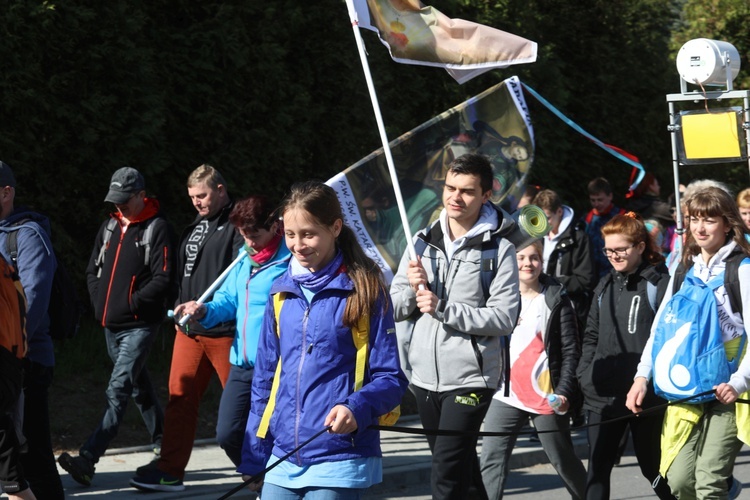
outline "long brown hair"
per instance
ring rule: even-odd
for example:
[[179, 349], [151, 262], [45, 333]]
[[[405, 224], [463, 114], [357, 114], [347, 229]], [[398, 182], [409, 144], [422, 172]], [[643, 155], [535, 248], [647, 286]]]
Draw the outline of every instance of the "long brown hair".
[[641, 216], [633, 212], [628, 213], [615, 216], [601, 228], [601, 233], [603, 238], [607, 236], [616, 235], [621, 235], [626, 238], [635, 246], [642, 242], [645, 243], [645, 249], [642, 255], [643, 259], [653, 266], [662, 263], [665, 259], [648, 230]]
[[[337, 220], [342, 220], [342, 228], [336, 240], [337, 247], [341, 250], [348, 275], [354, 284], [354, 289], [347, 299], [343, 322], [345, 326], [352, 328], [356, 326], [360, 317], [371, 315], [379, 295], [387, 293], [382, 272], [375, 262], [365, 254], [358, 242], [354, 232], [345, 224], [342, 209], [335, 191], [329, 186], [317, 181], [308, 181], [294, 184], [290, 193], [284, 201], [280, 209], [282, 214], [294, 209], [304, 210], [315, 223], [325, 227], [332, 227]], [[384, 307], [388, 305], [386, 300]]]
[[[725, 242], [732, 240], [743, 250], [746, 255], [750, 256], [750, 245], [745, 236], [747, 230], [736, 205], [731, 195], [721, 189], [714, 187], [707, 187], [696, 193], [687, 200], [687, 212], [690, 217], [705, 217], [722, 218], [729, 229]], [[692, 232], [688, 230], [682, 257], [682, 263], [687, 267], [692, 265], [693, 257], [699, 254], [701, 250], [695, 241]]]

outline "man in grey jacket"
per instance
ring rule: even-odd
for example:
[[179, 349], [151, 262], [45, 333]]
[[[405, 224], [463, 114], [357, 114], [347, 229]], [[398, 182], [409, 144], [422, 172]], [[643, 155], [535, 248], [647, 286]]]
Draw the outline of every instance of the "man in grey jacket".
[[[468, 153], [452, 161], [447, 172], [442, 198], [444, 206], [438, 221], [414, 236], [424, 241], [424, 251], [417, 261], [410, 260], [408, 253], [403, 257], [390, 289], [396, 321], [409, 321], [415, 323], [407, 353], [412, 372], [411, 383], [424, 429], [478, 432], [501, 376], [501, 337], [511, 333], [515, 325], [519, 305], [518, 274], [514, 246], [502, 237], [514, 224], [509, 215], [489, 202], [492, 184], [492, 168], [486, 157]], [[433, 458], [431, 478], [432, 496], [436, 499], [465, 499], [471, 485], [483, 490], [479, 477], [475, 437], [468, 436], [427, 436]], [[483, 263], [482, 247], [488, 241], [497, 246], [494, 275], [486, 294], [481, 279]], [[487, 497], [483, 491], [478, 491], [480, 497]]]

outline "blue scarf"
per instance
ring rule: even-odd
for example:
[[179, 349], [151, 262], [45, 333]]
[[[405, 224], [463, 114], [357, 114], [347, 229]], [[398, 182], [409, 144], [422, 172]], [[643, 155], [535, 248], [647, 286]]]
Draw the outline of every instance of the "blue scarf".
[[309, 290], [316, 293], [324, 288], [339, 274], [340, 269], [343, 265], [343, 255], [339, 249], [334, 258], [322, 269], [315, 272], [310, 272], [296, 273], [292, 272], [293, 269], [290, 265], [290, 273], [291, 277], [296, 284]]

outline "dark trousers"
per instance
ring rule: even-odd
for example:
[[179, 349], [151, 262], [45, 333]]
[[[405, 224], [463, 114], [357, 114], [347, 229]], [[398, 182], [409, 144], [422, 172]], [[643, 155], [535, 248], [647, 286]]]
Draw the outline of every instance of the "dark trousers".
[[149, 327], [118, 331], [104, 330], [109, 355], [114, 364], [106, 392], [107, 405], [100, 424], [81, 449], [81, 453], [96, 462], [104, 454], [110, 443], [116, 436], [125, 413], [131, 395], [143, 418], [153, 443], [160, 443], [163, 432], [164, 415], [146, 367], [146, 361], [156, 334], [158, 325], [150, 325]]
[[216, 431], [218, 443], [236, 467], [240, 465], [242, 456], [242, 448], [250, 406], [252, 382], [254, 372], [254, 368], [245, 368], [232, 365], [221, 398], [218, 415]]
[[5, 488], [7, 492], [18, 492], [28, 488], [28, 484], [25, 479], [23, 468], [20, 462], [20, 445], [18, 437], [18, 430], [16, 426], [17, 408], [22, 389], [22, 369], [21, 362], [5, 348], [0, 347], [0, 487]]
[[49, 414], [48, 391], [52, 381], [53, 368], [25, 360], [24, 387], [24, 409], [23, 432], [27, 440], [27, 451], [21, 454], [20, 458], [26, 478], [37, 498], [55, 500], [64, 498], [64, 492], [52, 448]]
[[[432, 454], [431, 487], [433, 500], [463, 500], [467, 498], [488, 498], [482, 482], [478, 457], [476, 452], [477, 436], [428, 436], [427, 437]], [[473, 388], [443, 392], [432, 392], [413, 386], [419, 413], [424, 429], [434, 429], [478, 432], [491, 402], [495, 390], [484, 388]], [[469, 489], [473, 486], [478, 490], [470, 496]]]
[[600, 413], [588, 411], [588, 429], [589, 457], [586, 490], [586, 500], [605, 500], [610, 498], [610, 475], [617, 459], [620, 440], [630, 427], [634, 450], [642, 474], [652, 486], [656, 495], [663, 500], [675, 500], [665, 479], [659, 473], [661, 432], [664, 412], [659, 412], [643, 417], [635, 418], [599, 425], [604, 419]]

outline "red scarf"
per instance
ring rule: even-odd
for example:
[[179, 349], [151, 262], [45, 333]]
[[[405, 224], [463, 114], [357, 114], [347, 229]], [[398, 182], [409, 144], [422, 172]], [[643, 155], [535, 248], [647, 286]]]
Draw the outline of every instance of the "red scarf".
[[274, 236], [266, 246], [258, 251], [254, 254], [249, 253], [253, 263], [253, 267], [258, 267], [269, 261], [276, 253], [283, 236], [279, 233]]

